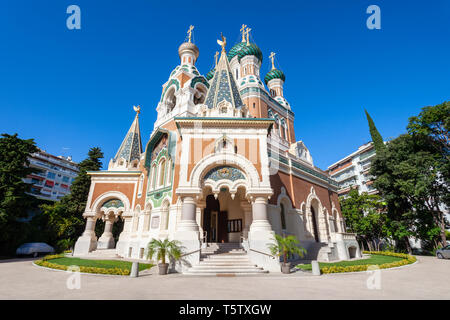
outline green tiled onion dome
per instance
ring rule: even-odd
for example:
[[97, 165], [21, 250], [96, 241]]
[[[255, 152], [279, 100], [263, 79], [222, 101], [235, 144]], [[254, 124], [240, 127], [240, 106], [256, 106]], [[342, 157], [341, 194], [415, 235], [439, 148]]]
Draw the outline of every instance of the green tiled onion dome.
[[256, 56], [260, 63], [261, 61], [262, 63], [263, 56], [261, 51], [257, 45], [253, 43], [249, 43], [248, 47], [246, 42], [239, 42], [231, 48], [227, 55], [229, 61], [231, 61], [237, 54], [239, 62], [244, 56], [251, 55]]
[[238, 53], [242, 48], [242, 47], [247, 45], [246, 44], [245, 42], [239, 42], [230, 49], [227, 54], [228, 60], [231, 61]]
[[264, 79], [264, 80], [266, 84], [271, 80], [275, 79], [279, 79], [283, 80], [283, 83], [285, 80], [285, 76], [283, 72], [277, 69], [273, 69], [267, 73]]
[[215, 71], [215, 68], [214, 68], [208, 72], [206, 76], [206, 78], [208, 81], [212, 79], [214, 75]]

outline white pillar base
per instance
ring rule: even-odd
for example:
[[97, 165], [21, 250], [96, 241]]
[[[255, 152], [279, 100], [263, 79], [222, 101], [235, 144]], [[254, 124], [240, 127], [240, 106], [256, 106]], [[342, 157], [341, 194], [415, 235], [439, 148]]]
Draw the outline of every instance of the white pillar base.
[[115, 246], [115, 241], [112, 234], [108, 235], [103, 234], [98, 240], [97, 245], [97, 249], [113, 249]]
[[198, 264], [200, 260], [200, 253], [201, 245], [198, 231], [190, 231], [178, 230], [174, 236], [174, 240], [180, 241], [182, 248], [182, 254], [191, 253], [183, 257], [175, 263], [175, 270], [178, 272], [184, 272], [193, 266]]
[[[280, 263], [278, 257], [273, 257], [268, 246], [273, 243], [276, 243], [275, 236], [275, 232], [271, 230], [263, 229], [257, 227], [252, 225], [250, 228], [249, 237], [249, 248], [248, 253], [251, 261], [260, 267], [261, 267], [270, 272], [281, 272], [281, 268]], [[256, 221], [252, 222], [255, 223]]]
[[77, 241], [74, 248], [73, 256], [76, 256], [85, 255], [94, 250], [97, 249], [97, 240], [95, 236], [91, 236], [88, 235], [84, 236], [80, 236]]

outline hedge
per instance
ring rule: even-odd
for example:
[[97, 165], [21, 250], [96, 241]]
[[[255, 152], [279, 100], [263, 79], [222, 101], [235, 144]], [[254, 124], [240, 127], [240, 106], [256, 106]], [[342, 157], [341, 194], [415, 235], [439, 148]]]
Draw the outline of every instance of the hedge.
[[[130, 275], [130, 269], [112, 268], [105, 268], [93, 267], [79, 266], [80, 272], [85, 273], [107, 274], [112, 275]], [[62, 265], [49, 262], [49, 260], [64, 257], [64, 254], [50, 255], [46, 256], [40, 260], [34, 262], [36, 265], [53, 269], [62, 270], [66, 270], [71, 266]]]
[[[363, 253], [367, 254], [376, 255], [383, 255], [396, 257], [403, 258], [402, 260], [394, 262], [377, 265], [380, 269], [384, 269], [397, 267], [409, 264], [416, 262], [416, 258], [413, 256], [407, 254], [391, 252], [383, 251], [364, 251]], [[365, 271], [371, 266], [369, 265], [357, 265], [353, 266], [347, 266], [345, 267], [341, 266], [321, 267], [320, 269], [323, 274], [334, 273], [356, 272]]]

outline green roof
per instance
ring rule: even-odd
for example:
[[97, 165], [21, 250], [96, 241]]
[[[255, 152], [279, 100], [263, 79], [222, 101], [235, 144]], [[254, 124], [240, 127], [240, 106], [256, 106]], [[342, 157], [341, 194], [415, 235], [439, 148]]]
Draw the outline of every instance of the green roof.
[[273, 79], [280, 79], [284, 81], [285, 81], [285, 76], [283, 72], [277, 69], [273, 69], [267, 73], [264, 79], [266, 86], [268, 82]]

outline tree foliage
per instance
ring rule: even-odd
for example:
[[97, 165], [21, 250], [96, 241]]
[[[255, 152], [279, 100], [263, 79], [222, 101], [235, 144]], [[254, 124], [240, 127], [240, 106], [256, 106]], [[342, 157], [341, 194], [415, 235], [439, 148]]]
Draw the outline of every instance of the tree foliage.
[[370, 134], [376, 151], [378, 153], [382, 152], [385, 148], [384, 142], [382, 137], [375, 125], [374, 122], [367, 111], [366, 109], [365, 112], [367, 119], [369, 127]]
[[358, 189], [352, 189], [345, 198], [341, 197], [340, 201], [341, 207], [341, 211], [346, 222], [347, 229], [352, 233], [356, 233], [360, 241], [366, 244], [369, 250], [379, 250], [380, 239], [386, 236], [387, 232], [386, 227], [385, 202], [377, 195], [370, 195], [366, 193], [359, 194]]
[[446, 243], [445, 229], [447, 222], [442, 208], [449, 205], [449, 175], [448, 169], [449, 163], [448, 142], [449, 104], [445, 103], [434, 107], [427, 107], [423, 109], [419, 116], [410, 118], [407, 134], [403, 134], [389, 142], [384, 152], [378, 153], [372, 163], [371, 174], [376, 177], [374, 185], [380, 192], [387, 203], [387, 214], [389, 222], [389, 232], [394, 239], [403, 241], [410, 250], [407, 237], [411, 236], [432, 242], [437, 236], [442, 244]]
[[43, 205], [42, 208], [44, 214], [47, 219], [48, 228], [52, 231], [48, 234], [51, 237], [50, 242], [57, 245], [61, 249], [66, 249], [74, 244], [83, 231], [84, 221], [82, 215], [84, 212], [88, 197], [91, 181], [90, 176], [86, 173], [89, 171], [99, 171], [102, 165], [101, 161], [103, 154], [99, 148], [95, 147], [89, 150], [87, 158], [79, 163], [79, 173], [72, 184], [70, 194], [64, 196], [61, 200], [50, 205]]
[[10, 254], [20, 242], [24, 233], [24, 222], [19, 219], [23, 218], [27, 218], [29, 211], [36, 202], [33, 196], [28, 194], [31, 188], [30, 184], [25, 183], [23, 179], [37, 170], [29, 167], [29, 162], [28, 157], [33, 153], [38, 151], [33, 139], [24, 140], [19, 138], [17, 134], [12, 135], [6, 134], [2, 134], [0, 140], [0, 252], [4, 254]]

